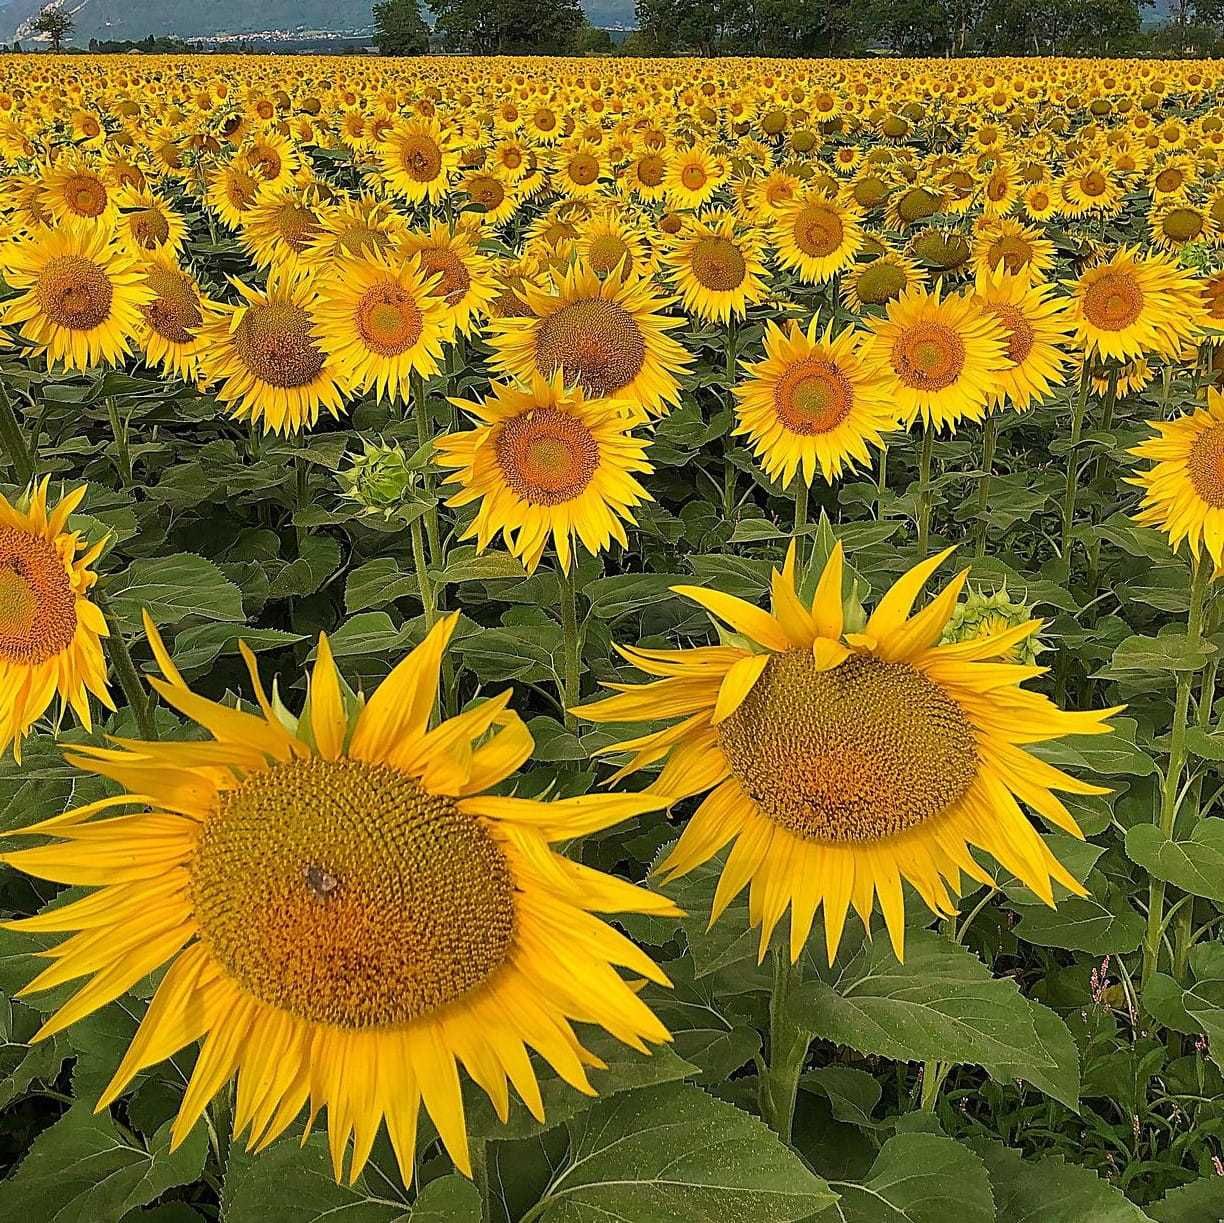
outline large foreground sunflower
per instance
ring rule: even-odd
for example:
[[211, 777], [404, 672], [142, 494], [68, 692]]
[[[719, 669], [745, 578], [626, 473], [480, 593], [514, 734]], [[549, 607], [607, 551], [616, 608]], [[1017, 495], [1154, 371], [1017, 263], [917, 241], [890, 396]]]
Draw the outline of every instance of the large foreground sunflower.
[[632, 509], [650, 498], [634, 476], [653, 470], [645, 457], [647, 441], [632, 434], [632, 417], [625, 405], [615, 400], [588, 400], [579, 385], [566, 390], [559, 372], [548, 380], [536, 375], [527, 389], [495, 383], [492, 396], [482, 401], [452, 400], [481, 422], [477, 428], [437, 439], [438, 464], [456, 471], [447, 479], [461, 487], [447, 504], [458, 507], [479, 500], [479, 511], [463, 538], [475, 537], [482, 552], [500, 531], [509, 550], [533, 572], [551, 536], [562, 568], [569, 571], [573, 539], [578, 538], [592, 555], [607, 548], [613, 539], [627, 547], [623, 522], [632, 520]]
[[1135, 517], [1138, 522], [1157, 527], [1168, 536], [1171, 548], [1177, 549], [1185, 541], [1196, 560], [1205, 548], [1218, 569], [1224, 566], [1224, 393], [1209, 387], [1206, 406], [1169, 421], [1149, 421], [1149, 425], [1157, 433], [1129, 452], [1155, 465], [1128, 481], [1145, 490], [1142, 505]]
[[684, 321], [661, 313], [669, 302], [656, 296], [649, 279], [611, 275], [601, 281], [588, 267], [579, 265], [554, 280], [551, 291], [525, 288], [525, 297], [533, 316], [495, 319], [490, 326], [494, 369], [526, 382], [561, 371], [567, 384], [577, 383], [590, 398], [616, 398], [648, 413], [659, 414], [679, 399], [678, 376], [693, 359], [668, 333]]
[[666, 983], [659, 969], [630, 941], [591, 915], [595, 912], [675, 912], [663, 898], [554, 854], [550, 846], [656, 808], [662, 799], [643, 795], [588, 796], [549, 803], [486, 794], [530, 757], [533, 738], [501, 694], [430, 730], [442, 656], [458, 615], [443, 619], [364, 704], [346, 696], [325, 637], [321, 639], [301, 719], [270, 703], [244, 646], [260, 712], [246, 712], [202, 698], [184, 684], [150, 622], [145, 620], [162, 677], [150, 681], [165, 701], [212, 733], [211, 743], [119, 741], [113, 748], [75, 748], [73, 763], [119, 782], [127, 790], [22, 831], [54, 839], [4, 858], [33, 876], [101, 890], [11, 926], [30, 932], [70, 932], [26, 991], [89, 979], [40, 1029], [45, 1038], [99, 1009], [149, 974], [166, 968], [133, 1041], [97, 1107], [107, 1108], [140, 1070], [199, 1040], [201, 1047], [172, 1132], [173, 1145], [183, 1142], [213, 1096], [237, 1075], [233, 1132], [255, 1149], [267, 1145], [304, 1112], [309, 1125], [324, 1106], [335, 1174], [359, 1175], [384, 1121], [405, 1182], [412, 1176], [418, 1115], [422, 1102], [458, 1168], [471, 1173], [457, 1061], [507, 1116], [510, 1084], [541, 1121], [543, 1108], [529, 1046], [579, 1091], [594, 1095], [585, 1070], [601, 1063], [582, 1046], [571, 1021], [600, 1025], [637, 1050], [669, 1036], [617, 969]]
[[1070, 734], [1102, 733], [1110, 711], [1069, 713], [1021, 685], [1044, 669], [998, 661], [1040, 627], [1040, 620], [958, 645], [938, 645], [965, 581], [965, 569], [921, 611], [911, 614], [918, 592], [948, 552], [917, 564], [883, 596], [863, 628], [852, 632], [843, 609], [843, 555], [837, 544], [809, 603], [795, 592], [793, 545], [783, 569], [772, 574], [772, 614], [715, 589], [675, 587], [719, 618], [736, 635], [721, 646], [684, 650], [623, 648], [624, 657], [659, 681], [631, 688], [576, 711], [590, 721], [620, 723], [681, 719], [677, 724], [603, 749], [632, 755], [617, 777], [666, 760], [652, 790], [674, 800], [710, 790], [660, 869], [665, 878], [685, 873], [732, 844], [713, 901], [713, 920], [749, 882], [751, 921], [761, 926], [762, 955], [781, 916], [791, 908], [790, 955], [797, 959], [822, 904], [829, 961], [836, 953], [850, 905], [868, 925], [877, 896], [896, 954], [904, 954], [903, 878], [933, 912], [950, 915], [963, 876], [992, 883], [969, 849], [985, 849], [1048, 904], [1054, 904], [1053, 881], [1080, 895], [1084, 891], [1033, 828], [1019, 803], [1072, 835], [1081, 835], [1075, 820], [1052, 791], [1100, 793], [1029, 754], [1024, 746]]
[[738, 425], [734, 433], [748, 435], [754, 451], [770, 477], [788, 486], [798, 470], [809, 486], [818, 471], [831, 483], [848, 466], [870, 462], [869, 446], [881, 447], [883, 434], [896, 427], [897, 420], [888, 395], [888, 380], [866, 369], [859, 356], [857, 335], [849, 328], [834, 339], [829, 329], [820, 337], [815, 316], [805, 331], [793, 320], [785, 330], [770, 321], [764, 334], [765, 360], [743, 366], [747, 377], [735, 386]]
[[47, 505], [49, 479], [44, 479], [16, 507], [0, 495], [0, 753], [12, 745], [19, 760], [22, 738], [58, 695], [62, 705], [70, 705], [86, 728], [91, 727], [90, 692], [108, 709], [114, 709], [106, 688], [106, 666], [101, 639], [109, 635], [105, 618], [87, 595], [97, 580], [91, 567], [103, 550], [104, 540], [87, 549], [76, 532], [67, 529], [68, 518], [86, 494], [85, 485], [75, 489], [52, 508]]

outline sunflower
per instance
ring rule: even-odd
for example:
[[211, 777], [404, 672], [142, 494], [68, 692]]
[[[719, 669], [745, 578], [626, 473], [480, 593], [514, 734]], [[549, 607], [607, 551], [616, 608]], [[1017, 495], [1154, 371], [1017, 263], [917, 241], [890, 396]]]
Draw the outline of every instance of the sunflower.
[[897, 426], [896, 416], [887, 398], [887, 382], [865, 368], [859, 356], [857, 335], [849, 328], [833, 339], [830, 326], [820, 337], [815, 316], [805, 331], [792, 320], [785, 330], [772, 322], [765, 324], [765, 360], [742, 364], [746, 377], [735, 386], [737, 426], [734, 435], [748, 435], [753, 450], [769, 477], [787, 487], [799, 471], [810, 486], [818, 469], [828, 483], [838, 478], [845, 468], [870, 462], [869, 446], [882, 447], [884, 434]]
[[926, 275], [908, 256], [887, 249], [884, 253], [866, 262], [856, 263], [847, 270], [842, 281], [841, 296], [846, 308], [854, 315], [861, 316], [873, 308], [883, 308], [908, 288], [926, 285]]
[[207, 206], [229, 229], [237, 229], [241, 226], [244, 216], [255, 204], [261, 193], [262, 182], [258, 175], [240, 158], [235, 158], [232, 162], [217, 168], [209, 177], [206, 195]]
[[630, 192], [643, 202], [650, 203], [660, 200], [667, 194], [668, 155], [662, 150], [647, 148], [637, 153], [623, 172], [620, 181]]
[[216, 307], [203, 296], [195, 279], [172, 259], [165, 255], [153, 257], [145, 266], [146, 283], [155, 296], [140, 308], [146, 327], [140, 341], [147, 362], [180, 379], [193, 382], [198, 379], [200, 356], [207, 343], [206, 323]]
[[1065, 369], [1069, 359], [1065, 350], [1071, 327], [1063, 302], [1053, 296], [1050, 286], [1031, 284], [1026, 275], [1011, 275], [1000, 267], [993, 273], [978, 272], [972, 300], [987, 314], [995, 316], [1005, 332], [1007, 365], [997, 376], [996, 404], [1007, 403], [1017, 411], [1024, 411], [1047, 398], [1053, 389], [1065, 382]]
[[164, 200], [152, 191], [127, 188], [118, 192], [119, 212], [117, 226], [121, 238], [140, 258], [161, 254], [178, 257], [187, 241], [187, 226], [185, 220]]
[[975, 230], [972, 247], [972, 265], [975, 273], [992, 272], [1001, 264], [1005, 271], [1013, 275], [1025, 274], [1032, 280], [1043, 281], [1054, 262], [1054, 244], [1042, 236], [1041, 231], [1011, 218], [997, 218], [978, 225]]
[[1219, 231], [1209, 211], [1184, 198], [1175, 198], [1155, 201], [1148, 213], [1148, 226], [1154, 247], [1175, 252], [1194, 242], [1203, 241], [1214, 245], [1218, 241]]
[[1071, 293], [1070, 313], [1075, 326], [1075, 341], [1087, 352], [1124, 361], [1152, 352], [1163, 353], [1176, 352], [1198, 332], [1203, 313], [1198, 286], [1192, 276], [1163, 255], [1141, 256], [1135, 248], [1119, 250], [1113, 257], [1084, 271], [1076, 282], [1067, 286]]
[[648, 442], [631, 434], [633, 419], [626, 406], [614, 400], [588, 400], [580, 386], [565, 388], [560, 371], [548, 379], [534, 375], [528, 388], [494, 383], [492, 396], [482, 401], [451, 400], [481, 423], [474, 429], [439, 438], [435, 444], [438, 465], [456, 470], [446, 480], [461, 487], [447, 502], [453, 508], [480, 501], [478, 513], [462, 538], [476, 538], [478, 551], [484, 551], [500, 531], [510, 552], [533, 573], [551, 536], [561, 568], [568, 573], [575, 538], [593, 555], [608, 548], [613, 540], [628, 546], [623, 523], [633, 521], [632, 509], [650, 498], [634, 476], [653, 470], [645, 457]]
[[629, 662], [660, 679], [578, 709], [577, 716], [605, 724], [683, 718], [677, 725], [601, 749], [604, 753], [631, 753], [618, 778], [663, 758], [666, 762], [650, 790], [673, 801], [710, 790], [659, 869], [664, 879], [684, 874], [733, 843], [713, 899], [712, 920], [751, 882], [749, 912], [760, 927], [762, 956], [783, 913], [790, 907], [790, 958], [798, 959], [822, 903], [828, 959], [834, 961], [850, 904], [868, 926], [876, 896], [897, 956], [904, 952], [903, 878], [935, 914], [951, 915], [963, 874], [988, 885], [994, 882], [971, 856], [970, 847], [984, 849], [1051, 906], [1055, 881], [1078, 896], [1084, 891], [1039, 836], [1018, 802], [1062, 830], [1083, 835], [1055, 791], [1102, 794], [1026, 752], [1025, 745], [1069, 735], [1103, 732], [1112, 711], [1069, 713], [1020, 685], [1045, 669], [997, 661], [1042, 626], [1040, 621], [959, 645], [937, 645], [968, 574], [964, 570], [921, 611], [910, 614], [919, 590], [949, 552], [918, 563], [884, 595], [861, 631], [854, 631], [843, 609], [843, 555], [836, 544], [810, 602], [796, 592], [793, 543], [784, 567], [772, 575], [773, 614], [718, 590], [675, 587], [730, 626], [724, 645], [686, 650], [622, 648]]
[[109, 232], [117, 213], [116, 195], [108, 186], [100, 171], [94, 165], [74, 154], [67, 154], [43, 170], [41, 190], [43, 204], [58, 223], [96, 226]]
[[254, 204], [243, 213], [240, 227], [242, 247], [250, 254], [255, 265], [262, 269], [279, 266], [291, 271], [297, 270], [313, 256], [321, 231], [320, 209], [310, 195], [294, 187], [278, 192], [262, 191]]
[[433, 283], [431, 290], [447, 307], [446, 323], [450, 334], [470, 335], [488, 314], [497, 295], [492, 261], [478, 251], [478, 234], [471, 227], [460, 225], [452, 232], [445, 223], [435, 223], [426, 234], [410, 229], [401, 236], [400, 249], [418, 257], [422, 276]]
[[464, 175], [459, 187], [479, 209], [479, 218], [484, 225], [498, 227], [514, 216], [520, 205], [519, 197], [508, 180], [500, 174], [482, 170], [474, 170]]
[[593, 198], [602, 192], [605, 169], [601, 161], [599, 151], [584, 141], [578, 141], [555, 155], [551, 175], [552, 188], [569, 199]]
[[425, 201], [436, 202], [444, 197], [459, 166], [460, 153], [448, 131], [443, 129], [437, 118], [417, 117], [399, 120], [383, 139], [379, 151], [383, 180], [393, 193], [413, 203]]
[[1129, 452], [1138, 458], [1151, 460], [1154, 466], [1127, 481], [1144, 489], [1144, 497], [1135, 521], [1156, 527], [1166, 534], [1174, 551], [1185, 541], [1196, 560], [1204, 547], [1218, 570], [1224, 567], [1224, 393], [1210, 386], [1206, 406], [1170, 421], [1148, 421], [1155, 434]]
[[733, 317], [743, 319], [750, 305], [760, 302], [766, 294], [765, 268], [761, 258], [760, 244], [753, 231], [727, 212], [715, 212], [686, 222], [663, 260], [674, 278], [685, 310], [705, 320], [726, 323]]
[[11, 747], [19, 763], [22, 739], [58, 695], [61, 709], [70, 705], [86, 729], [91, 728], [90, 693], [108, 709], [114, 710], [106, 686], [106, 666], [101, 641], [110, 634], [104, 616], [87, 595], [97, 580], [91, 567], [105, 548], [105, 539], [87, 549], [77, 532], [67, 529], [69, 516], [87, 494], [84, 485], [67, 494], [53, 508], [47, 505], [49, 478], [42, 479], [16, 506], [0, 495], [0, 753]]
[[525, 296], [534, 316], [496, 319], [490, 323], [493, 369], [526, 383], [538, 375], [549, 378], [560, 369], [567, 385], [579, 384], [588, 398], [614, 398], [648, 413], [659, 414], [680, 398], [678, 377], [693, 358], [667, 332], [682, 324], [682, 319], [666, 317], [662, 312], [670, 302], [655, 295], [650, 280], [620, 275], [600, 279], [588, 268], [580, 265], [553, 279], [551, 290], [525, 289]]
[[1001, 324], [966, 295], [940, 296], [938, 286], [933, 294], [921, 288], [908, 289], [888, 305], [886, 318], [873, 320], [864, 353], [868, 365], [889, 379], [889, 395], [902, 421], [911, 422], [920, 415], [927, 426], [954, 428], [961, 419], [982, 419], [988, 404], [1001, 390], [1000, 374], [1007, 368], [1006, 334]]
[[205, 329], [206, 344], [201, 356], [202, 371], [210, 382], [222, 382], [216, 397], [239, 418], [248, 417], [266, 432], [293, 433], [315, 424], [322, 406], [338, 418], [347, 386], [335, 363], [314, 339], [318, 329], [315, 292], [308, 281], [294, 278], [281, 269], [272, 269], [264, 292], [235, 281], [244, 304], [220, 307], [220, 316]]
[[794, 269], [805, 283], [819, 284], [831, 279], [853, 262], [863, 243], [860, 213], [855, 205], [840, 203], [819, 191], [810, 191], [778, 208], [771, 231], [779, 262], [785, 267]]
[[406, 229], [405, 222], [388, 202], [366, 194], [353, 198], [344, 197], [334, 203], [320, 205], [317, 218], [317, 230], [310, 242], [305, 255], [306, 263], [322, 264], [334, 259], [365, 254], [385, 254], [390, 252]]
[[665, 193], [674, 208], [697, 209], [709, 202], [727, 177], [728, 171], [724, 161], [714, 155], [706, 145], [698, 143], [691, 147], [674, 151], [668, 161], [663, 181]]
[[153, 298], [136, 258], [118, 245], [106, 228], [69, 225], [40, 231], [28, 240], [11, 243], [3, 255], [5, 282], [21, 293], [3, 304], [1, 318], [47, 358], [48, 366], [83, 371], [99, 364], [118, 365], [129, 352], [132, 339], [139, 327], [141, 307]]
[[600, 278], [616, 273], [648, 275], [653, 272], [656, 261], [655, 254], [641, 228], [615, 207], [600, 209], [588, 219], [577, 224], [577, 234], [573, 241], [574, 253]]
[[501, 694], [430, 730], [442, 657], [458, 613], [444, 618], [363, 704], [347, 698], [326, 637], [321, 637], [301, 718], [270, 702], [244, 644], [260, 713], [246, 712], [202, 698], [185, 685], [148, 617], [145, 624], [163, 677], [149, 680], [163, 700], [212, 734], [211, 743], [120, 740], [114, 747], [74, 749], [71, 763], [118, 782], [126, 791], [21, 831], [53, 840], [5, 855], [5, 861], [37, 877], [99, 889], [84, 898], [10, 925], [24, 931], [68, 933], [24, 993], [90, 978], [41, 1028], [43, 1039], [96, 1011], [148, 974], [166, 968], [132, 1042], [97, 1107], [105, 1110], [143, 1069], [200, 1040], [200, 1050], [170, 1138], [173, 1147], [185, 1140], [213, 1096], [237, 1075], [233, 1130], [252, 1149], [265, 1147], [305, 1111], [308, 1125], [325, 1106], [335, 1177], [358, 1177], [384, 1121], [404, 1182], [412, 1180], [418, 1115], [422, 1102], [457, 1167], [471, 1172], [457, 1061], [488, 1094], [499, 1117], [507, 1117], [510, 1083], [535, 1117], [545, 1116], [528, 1046], [579, 1091], [594, 1095], [584, 1068], [599, 1063], [579, 1042], [571, 1021], [600, 1025], [637, 1050], [670, 1038], [617, 968], [666, 984], [660, 969], [594, 912], [676, 913], [673, 905], [647, 891], [561, 857], [549, 847], [660, 806], [651, 795], [590, 796], [548, 803], [484, 793], [510, 776], [533, 751], [532, 736]]
[[428, 378], [439, 370], [443, 343], [449, 333], [448, 309], [444, 301], [432, 293], [433, 284], [422, 274], [418, 256], [401, 255], [393, 260], [376, 255], [339, 260], [322, 291], [314, 312], [317, 321], [316, 340], [353, 392], [362, 393], [374, 386], [379, 400], [386, 396], [407, 403], [412, 373]]

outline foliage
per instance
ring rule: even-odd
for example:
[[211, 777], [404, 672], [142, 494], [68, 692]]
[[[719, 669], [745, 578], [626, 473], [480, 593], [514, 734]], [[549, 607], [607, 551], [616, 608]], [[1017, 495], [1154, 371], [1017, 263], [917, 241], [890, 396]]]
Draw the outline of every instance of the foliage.
[[71, 34], [75, 24], [71, 15], [58, 1], [41, 10], [31, 22], [30, 27], [32, 31], [49, 39], [53, 51], [59, 52], [65, 39]]
[[476, 54], [565, 54], [573, 51], [584, 20], [579, 0], [439, 0], [432, 6], [435, 14], [435, 32], [448, 49]]
[[382, 55], [417, 55], [426, 53], [429, 48], [429, 30], [421, 15], [418, 0], [383, 0], [373, 6], [375, 44]]

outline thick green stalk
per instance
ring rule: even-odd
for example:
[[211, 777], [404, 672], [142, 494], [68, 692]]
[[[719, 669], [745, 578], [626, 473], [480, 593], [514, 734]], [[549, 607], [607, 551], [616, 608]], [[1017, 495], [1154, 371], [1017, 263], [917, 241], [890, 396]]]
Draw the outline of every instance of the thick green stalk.
[[577, 621], [576, 598], [576, 563], [572, 557], [568, 571], [559, 569], [561, 615], [564, 645], [564, 678], [561, 696], [565, 711], [565, 724], [572, 729], [577, 724], [570, 710], [578, 704], [580, 692], [580, 647]]
[[883, 515], [883, 504], [885, 495], [887, 491], [887, 470], [888, 448], [887, 441], [881, 442], [877, 471], [875, 506], [875, 520], [881, 520]]
[[784, 1142], [790, 1143], [799, 1082], [810, 1042], [810, 1034], [794, 1026], [791, 1015], [791, 999], [795, 989], [802, 982], [802, 971], [799, 963], [791, 964], [786, 948], [779, 946], [772, 950], [773, 982], [770, 1000], [770, 1026], [768, 1064], [760, 1085], [762, 1112], [765, 1120]]
[[998, 414], [993, 412], [986, 417], [983, 430], [982, 475], [979, 481], [975, 550], [975, 555], [980, 558], [985, 554], [987, 538], [987, 518], [992, 470], [998, 435]]
[[106, 649], [116, 676], [135, 717], [142, 737], [147, 741], [157, 740], [157, 734], [151, 706], [145, 686], [133, 662], [121, 629], [106, 598], [99, 590], [92, 597], [107, 621], [110, 632], [106, 640]]
[[1069, 581], [1071, 570], [1071, 534], [1074, 520], [1078, 486], [1079, 465], [1078, 449], [1082, 436], [1091, 379], [1089, 371], [1086, 366], [1081, 376], [1079, 392], [1074, 402], [1070, 446], [1067, 456], [1067, 467], [1062, 512], [1061, 558], [1065, 576]]
[[127, 439], [127, 427], [120, 417], [117, 403], [112, 397], [106, 400], [108, 415], [114, 440], [119, 457], [121, 477], [126, 485], [131, 485], [133, 477], [133, 467]]
[[932, 493], [931, 474], [935, 431], [930, 421], [923, 424], [920, 463], [918, 499], [918, 553], [920, 558], [926, 557], [928, 549], [930, 521], [932, 507]]
[[420, 516], [413, 518], [409, 528], [415, 569], [427, 629], [432, 629], [437, 620], [437, 611], [433, 587], [429, 577]]
[[[422, 377], [415, 370], [410, 376], [410, 393], [417, 431], [418, 446], [422, 448], [430, 442], [433, 436], [427, 398]], [[422, 475], [423, 490], [430, 503], [425, 514], [425, 524], [430, 546], [430, 556], [436, 566], [442, 568], [444, 564], [441, 548], [439, 521], [437, 507], [434, 497], [434, 485], [432, 472], [427, 468]]]
[[[1186, 757], [1185, 745], [1190, 694], [1194, 672], [1181, 670], [1178, 674], [1169, 757], [1166, 768], [1157, 823], [1165, 839], [1172, 836], [1176, 819], [1178, 794], [1181, 783]], [[1141, 986], [1145, 986], [1158, 964], [1161, 938], [1164, 930], [1165, 881], [1153, 877], [1149, 884], [1149, 904], [1147, 926], [1143, 947]], [[1204, 604], [1213, 566], [1210, 558], [1205, 552], [1194, 564], [1187, 624], [1187, 648], [1193, 652], [1201, 643]]]
[[[734, 395], [733, 390], [737, 372], [737, 321], [733, 315], [728, 321], [726, 354], [725, 387], [728, 408], [734, 420]], [[729, 427], [728, 433], [724, 438], [724, 483], [723, 494], [725, 518], [730, 521], [734, 510], [736, 489], [737, 472], [730, 458], [733, 443]]]
[[[1111, 428], [1117, 401], [1118, 374], [1116, 369], [1111, 369], [1108, 374], [1108, 384], [1098, 428], [1106, 433]], [[1087, 584], [1089, 602], [1096, 598], [1100, 566], [1101, 541], [1099, 537], [1094, 537], [1089, 547], [1089, 560]], [[1105, 469], [1105, 455], [1099, 452], [1093, 463], [1089, 483], [1093, 484], [1103, 476]]]
[[795, 477], [797, 482], [795, 491], [794, 508], [793, 537], [795, 541], [797, 565], [801, 565], [805, 551], [802, 533], [806, 529], [808, 512], [809, 494], [809, 486], [801, 471]]
[[30, 484], [36, 473], [35, 464], [24, 434], [14, 412], [7, 390], [0, 378], [0, 441], [14, 470], [16, 484], [24, 486]]

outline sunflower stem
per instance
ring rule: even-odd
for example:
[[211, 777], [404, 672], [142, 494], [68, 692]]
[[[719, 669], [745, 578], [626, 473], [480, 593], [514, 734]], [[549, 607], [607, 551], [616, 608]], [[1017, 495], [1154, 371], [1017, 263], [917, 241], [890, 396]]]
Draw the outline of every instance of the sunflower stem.
[[730, 523], [734, 509], [737, 477], [737, 473], [730, 457], [733, 446], [731, 431], [734, 425], [734, 388], [737, 366], [737, 344], [738, 338], [737, 321], [733, 315], [727, 322], [725, 386], [728, 412], [730, 417], [727, 433], [724, 438], [724, 517]]
[[580, 649], [577, 620], [576, 597], [576, 565], [572, 558], [568, 569], [559, 567], [561, 616], [564, 642], [564, 675], [562, 700], [565, 711], [565, 725], [572, 730], [577, 722], [570, 710], [578, 703], [580, 680]]
[[793, 536], [796, 542], [797, 556], [797, 565], [802, 563], [803, 544], [801, 536], [807, 525], [807, 519], [809, 495], [809, 485], [800, 472], [796, 476], [797, 483], [794, 500], [794, 513]]
[[792, 1023], [791, 1002], [795, 988], [802, 983], [801, 961], [792, 964], [784, 947], [776, 945], [772, 952], [773, 980], [770, 1002], [769, 1056], [767, 1069], [760, 1086], [762, 1114], [767, 1122], [784, 1142], [790, 1143], [799, 1081], [810, 1042], [810, 1034]]
[[101, 591], [95, 591], [94, 600], [107, 622], [110, 631], [106, 641], [106, 649], [117, 678], [134, 715], [142, 737], [147, 741], [154, 741], [158, 738], [152, 712], [152, 708], [143, 682], [134, 664], [120, 625], [107, 598]]
[[940, 1061], [929, 1061], [923, 1063], [919, 1107], [922, 1112], [934, 1112], [940, 1090], [951, 1068], [950, 1064]]
[[14, 412], [6, 387], [0, 378], [0, 440], [13, 468], [17, 485], [28, 486], [33, 480], [36, 473], [35, 464], [23, 432]]
[[479, 1192], [480, 1198], [480, 1215], [481, 1223], [489, 1223], [492, 1217], [492, 1208], [489, 1178], [487, 1140], [473, 1138], [468, 1140], [472, 1172], [472, 1179]]
[[1065, 577], [1069, 582], [1071, 571], [1071, 533], [1074, 521], [1079, 472], [1078, 449], [1081, 440], [1091, 380], [1089, 367], [1085, 366], [1081, 376], [1080, 388], [1074, 403], [1070, 444], [1067, 456], [1067, 465], [1062, 516], [1061, 560]]
[[108, 415], [115, 444], [119, 459], [121, 477], [125, 485], [131, 485], [133, 477], [132, 462], [127, 440], [127, 425], [120, 418], [117, 402], [113, 397], [106, 400]]
[[427, 629], [432, 629], [437, 619], [437, 613], [432, 584], [429, 577], [420, 515], [412, 519], [409, 527], [414, 563]]
[[931, 474], [935, 431], [930, 422], [926, 422], [923, 426], [920, 460], [918, 499], [918, 552], [920, 559], [927, 556], [932, 502]]
[[[1178, 671], [1170, 746], [1157, 820], [1158, 825], [1165, 840], [1172, 837], [1178, 809], [1178, 797], [1186, 756], [1185, 745], [1193, 671]], [[1146, 986], [1158, 963], [1164, 920], [1165, 881], [1152, 877], [1149, 882], [1149, 899], [1147, 928], [1143, 946], [1141, 989]], [[1205, 552], [1194, 561], [1187, 624], [1187, 650], [1196, 650], [1202, 639], [1203, 611], [1213, 567], [1211, 557]]]
[[975, 549], [975, 557], [985, 556], [987, 538], [987, 517], [993, 465], [998, 433], [998, 414], [993, 412], [988, 414], [984, 423], [983, 437], [982, 468], [983, 474], [979, 481]]
[[888, 448], [887, 441], [881, 443], [878, 463], [876, 487], [875, 517], [877, 521], [882, 520], [884, 499], [887, 491], [887, 470]]
[[[1111, 428], [1117, 401], [1118, 379], [1118, 369], [1110, 369], [1108, 376], [1108, 384], [1100, 421], [1100, 429], [1106, 433]], [[1094, 537], [1089, 547], [1089, 562], [1087, 587], [1090, 601], [1096, 596], [1100, 566], [1101, 542], [1099, 537]], [[1101, 452], [1094, 461], [1090, 478], [1090, 484], [1101, 478], [1104, 473], [1105, 455]]]
[[[410, 395], [417, 429], [418, 447], [423, 448], [429, 444], [433, 438], [428, 402], [423, 379], [417, 370], [410, 373]], [[437, 504], [435, 499], [432, 471], [427, 466], [422, 473], [422, 484], [429, 504], [425, 513], [426, 527], [430, 548], [430, 557], [437, 566], [441, 567], [443, 563], [441, 551]]]

